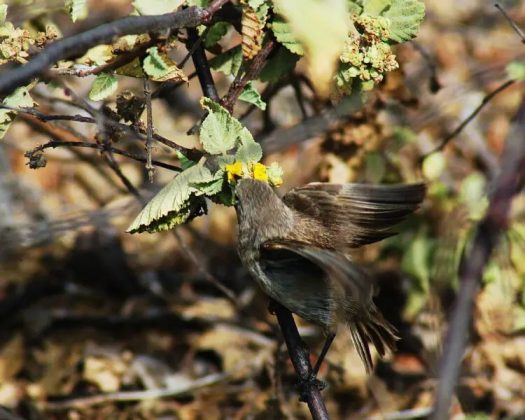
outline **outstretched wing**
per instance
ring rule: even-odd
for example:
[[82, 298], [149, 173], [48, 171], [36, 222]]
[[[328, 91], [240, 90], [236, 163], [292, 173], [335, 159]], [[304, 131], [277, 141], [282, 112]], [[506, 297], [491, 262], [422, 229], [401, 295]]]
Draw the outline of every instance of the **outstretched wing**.
[[339, 246], [352, 248], [378, 241], [394, 234], [391, 228], [400, 222], [409, 214], [416, 210], [424, 198], [426, 189], [423, 183], [411, 184], [385, 185], [351, 184], [311, 183], [303, 187], [292, 189], [282, 199], [289, 207], [307, 217], [305, 222], [314, 224], [319, 222], [328, 233], [327, 242], [332, 242], [335, 247]]
[[394, 351], [396, 342], [395, 328], [384, 319], [372, 301], [373, 287], [371, 280], [344, 255], [333, 251], [286, 240], [272, 240], [261, 245], [259, 262], [267, 278], [271, 281], [273, 289], [272, 294], [277, 300], [291, 311], [308, 320], [320, 324], [327, 330], [334, 332], [338, 322], [348, 324], [355, 347], [365, 366], [366, 370], [370, 373], [373, 367], [369, 344], [373, 344], [380, 355], [384, 356], [387, 350]]

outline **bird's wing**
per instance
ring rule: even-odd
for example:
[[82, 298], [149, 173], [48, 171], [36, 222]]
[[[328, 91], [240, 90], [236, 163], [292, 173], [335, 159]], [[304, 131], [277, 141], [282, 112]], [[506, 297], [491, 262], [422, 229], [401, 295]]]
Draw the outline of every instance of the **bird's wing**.
[[292, 241], [282, 240], [273, 240], [262, 244], [260, 251], [260, 260], [261, 267], [275, 288], [275, 298], [288, 309], [308, 320], [322, 325], [328, 330], [334, 331], [338, 322], [344, 322], [349, 326], [354, 344], [368, 372], [372, 371], [373, 364], [368, 344], [373, 343], [379, 354], [383, 356], [387, 349], [394, 350], [396, 341], [395, 328], [384, 319], [372, 301], [373, 284], [366, 274], [355, 265], [344, 255], [327, 249], [323, 249]]
[[390, 185], [311, 183], [301, 187], [290, 190], [283, 198], [287, 206], [322, 225], [333, 237], [334, 247], [340, 246], [352, 248], [378, 241], [394, 234], [390, 228], [400, 222], [417, 208], [424, 198], [426, 189], [423, 183]]

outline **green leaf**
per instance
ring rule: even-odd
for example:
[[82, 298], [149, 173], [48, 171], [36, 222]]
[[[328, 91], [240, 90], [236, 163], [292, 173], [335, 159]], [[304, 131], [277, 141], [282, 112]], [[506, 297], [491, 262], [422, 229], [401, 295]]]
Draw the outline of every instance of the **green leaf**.
[[228, 22], [224, 22], [220, 21], [222, 22], [217, 22], [210, 27], [208, 31], [204, 40], [204, 44], [205, 48], [209, 48], [217, 44], [228, 31], [230, 25]]
[[348, 0], [347, 3], [348, 11], [350, 15], [359, 15], [361, 14], [363, 9], [362, 6], [362, 1], [360, 0]]
[[363, 0], [363, 13], [372, 16], [379, 16], [385, 9], [391, 5], [392, 0]]
[[218, 104], [207, 98], [202, 98], [201, 103], [202, 107], [208, 111], [208, 115], [202, 123], [200, 131], [200, 139], [203, 147], [209, 154], [224, 154], [235, 147], [237, 140], [243, 129], [242, 125], [234, 118], [230, 115], [228, 111]]
[[185, 0], [134, 0], [132, 3], [136, 10], [142, 15], [157, 15], [164, 14], [174, 12]]
[[239, 161], [247, 165], [253, 162], [259, 162], [262, 158], [262, 149], [260, 145], [253, 139], [253, 137], [247, 128], [243, 128], [240, 136], [241, 144], [238, 148], [235, 155], [235, 160]]
[[446, 160], [442, 152], [435, 152], [425, 158], [422, 165], [422, 170], [425, 177], [431, 180], [435, 180], [439, 178], [442, 174], [446, 167]]
[[216, 180], [208, 168], [204, 167], [204, 160], [185, 170], [179, 174], [154, 196], [142, 210], [129, 227], [127, 231], [130, 233], [139, 233], [145, 231], [152, 233], [168, 229], [177, 224], [186, 222], [192, 215], [192, 211], [198, 210], [203, 207], [203, 200], [197, 197], [204, 193], [194, 186], [195, 184], [211, 182]]
[[254, 86], [253, 82], [249, 82], [245, 87], [242, 92], [239, 96], [239, 99], [246, 102], [254, 105], [262, 110], [266, 110], [266, 103], [262, 100], [261, 96]]
[[250, 7], [255, 10], [259, 8], [263, 3], [266, 3], [266, 0], [248, 0], [247, 2]]
[[304, 55], [304, 50], [302, 46], [291, 31], [289, 24], [280, 16], [276, 16], [273, 22], [271, 27], [274, 34], [278, 42], [288, 49], [292, 53], [300, 56]]
[[267, 166], [267, 173], [270, 183], [275, 186], [278, 186], [282, 184], [282, 180], [284, 171], [283, 170], [277, 162], [273, 162], [268, 168]]
[[310, 77], [318, 93], [322, 96], [328, 96], [340, 57], [352, 26], [351, 21], [348, 15], [346, 0], [274, 0], [274, 4], [278, 7], [279, 12], [287, 21], [294, 39], [301, 43], [307, 56], [307, 67]]
[[184, 154], [177, 150], [175, 151], [178, 161], [179, 159], [180, 164], [182, 169], [185, 170], [195, 165], [197, 163], [187, 158]]
[[525, 61], [513, 61], [507, 65], [506, 70], [507, 74], [509, 78], [518, 81], [524, 81], [525, 79]]
[[292, 53], [286, 48], [281, 47], [271, 59], [266, 64], [260, 74], [259, 80], [263, 82], [268, 82], [272, 83], [277, 81], [284, 75], [290, 72], [294, 69], [297, 62], [300, 56]]
[[215, 70], [223, 73], [226, 75], [231, 75], [236, 76], [238, 72], [241, 67], [243, 59], [242, 52], [242, 47], [239, 45], [213, 58], [209, 62], [210, 66]]
[[[29, 93], [28, 87], [24, 86], [18, 88], [12, 93], [3, 100], [2, 104], [14, 108], [18, 108], [31, 107], [35, 104], [33, 100]], [[0, 139], [3, 138], [13, 120], [15, 119], [16, 115], [16, 111], [9, 109], [0, 109]]]
[[182, 70], [177, 67], [176, 63], [169, 58], [166, 54], [160, 54], [157, 47], [148, 48], [148, 53], [143, 62], [143, 67], [144, 71], [152, 80], [161, 82], [169, 80], [188, 80]]
[[92, 85], [89, 95], [90, 100], [94, 101], [98, 101], [102, 100], [106, 98], [116, 91], [118, 84], [117, 78], [113, 75], [105, 73], [100, 73], [96, 78]]
[[411, 241], [409, 247], [404, 254], [401, 266], [402, 270], [410, 274], [419, 280], [419, 285], [421, 290], [428, 291], [430, 275], [430, 260], [432, 253], [432, 245], [430, 240], [423, 235], [420, 235]]
[[389, 38], [394, 41], [399, 43], [410, 40], [415, 37], [418, 31], [425, 14], [425, 8], [424, 3], [418, 0], [393, 0], [390, 8], [382, 15], [390, 20], [390, 28]]
[[75, 22], [79, 19], [85, 19], [88, 15], [88, 6], [86, 0], [65, 0], [65, 7], [66, 11], [70, 16], [73, 22]]
[[370, 152], [366, 154], [365, 162], [366, 160], [365, 178], [367, 182], [374, 183], [379, 183], [384, 177], [386, 173], [386, 164], [385, 159], [380, 153], [376, 152]]

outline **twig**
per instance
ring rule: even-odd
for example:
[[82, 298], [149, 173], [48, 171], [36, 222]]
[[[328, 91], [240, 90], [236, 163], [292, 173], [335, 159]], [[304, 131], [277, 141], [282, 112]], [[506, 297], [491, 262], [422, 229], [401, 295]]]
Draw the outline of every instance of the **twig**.
[[484, 97], [479, 105], [448, 135], [442, 140], [440, 144], [433, 149], [422, 156], [421, 160], [425, 159], [428, 156], [443, 149], [453, 138], [460, 134], [463, 130], [479, 113], [496, 95], [515, 83], [515, 80], [508, 80], [495, 89]]
[[219, 98], [211, 72], [209, 64], [201, 41], [198, 36], [197, 31], [193, 28], [188, 28], [188, 41], [190, 45], [189, 50], [193, 50], [192, 57], [195, 68], [201, 87], [203, 95], [218, 103]]
[[[112, 153], [121, 155], [140, 162], [146, 162], [146, 158], [123, 150], [112, 147], [107, 148], [107, 147], [101, 144], [78, 141], [60, 141], [52, 140], [25, 153], [28, 157], [49, 148], [64, 147], [75, 147], [96, 149], [102, 151], [106, 148]], [[181, 170], [179, 167], [163, 162], [152, 160], [153, 165], [174, 171], [180, 172]]]
[[495, 7], [499, 10], [511, 26], [521, 39], [522, 43], [525, 43], [525, 35], [523, 31], [521, 29], [508, 14], [499, 3], [495, 3]]
[[147, 123], [146, 130], [147, 137], [146, 140], [146, 168], [148, 176], [150, 183], [152, 183], [154, 178], [154, 168], [152, 164], [152, 158], [153, 136], [153, 117], [152, 113], [151, 92], [148, 78], [144, 76], [144, 95], [146, 106]]
[[40, 409], [47, 410], [58, 411], [73, 408], [82, 408], [112, 402], [141, 401], [178, 396], [186, 395], [205, 387], [211, 386], [227, 379], [229, 375], [225, 373], [214, 373], [195, 380], [188, 384], [181, 384], [167, 388], [153, 389], [141, 391], [124, 391], [70, 399], [64, 401], [50, 402], [42, 403]]
[[234, 292], [230, 289], [224, 285], [207, 270], [188, 246], [186, 242], [176, 228], [172, 231], [182, 250], [208, 282], [216, 288], [226, 296], [235, 307], [239, 306], [238, 305], [238, 300]]
[[47, 69], [58, 61], [80, 56], [90, 48], [100, 44], [112, 42], [114, 38], [126, 35], [147, 33], [169, 29], [178, 29], [184, 27], [195, 27], [211, 16], [208, 10], [195, 7], [191, 7], [170, 14], [147, 16], [132, 16], [120, 19], [98, 26], [87, 31], [58, 40], [47, 47], [23, 66], [6, 71], [0, 80], [0, 94], [6, 94], [27, 83], [32, 79], [42, 75]]
[[321, 390], [319, 384], [311, 379], [312, 367], [309, 358], [309, 352], [305, 344], [301, 339], [291, 312], [279, 303], [271, 299], [270, 304], [270, 311], [274, 312], [276, 316], [281, 330], [293, 365], [300, 382], [301, 388], [301, 397], [305, 399], [314, 420], [325, 420], [329, 418], [324, 402], [321, 396]]
[[235, 103], [247, 84], [258, 77], [263, 68], [267, 58], [272, 51], [276, 44], [273, 40], [269, 40], [252, 60], [246, 72], [242, 78], [237, 77], [231, 85], [226, 95], [221, 99], [221, 103], [231, 114]]
[[514, 195], [522, 188], [525, 181], [525, 100], [518, 111], [512, 128], [507, 138], [501, 164], [501, 172], [494, 182], [488, 209], [486, 214], [482, 221], [478, 224], [472, 245], [469, 251], [462, 256], [460, 267], [460, 277], [461, 285], [448, 328], [443, 357], [440, 367], [441, 379], [436, 390], [435, 403], [435, 410], [431, 419], [438, 420], [449, 419], [449, 409], [459, 373], [460, 366], [464, 351], [476, 293], [479, 287], [484, 269], [498, 240], [500, 235], [508, 226], [508, 219], [511, 202]]

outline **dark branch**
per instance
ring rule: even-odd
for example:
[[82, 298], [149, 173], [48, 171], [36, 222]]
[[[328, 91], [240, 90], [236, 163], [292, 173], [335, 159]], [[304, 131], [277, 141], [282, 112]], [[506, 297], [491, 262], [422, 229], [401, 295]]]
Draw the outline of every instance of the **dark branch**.
[[[102, 144], [74, 141], [51, 141], [26, 152], [26, 156], [30, 157], [35, 154], [49, 148], [64, 147], [75, 147], [96, 149], [102, 151], [107, 150], [112, 153], [121, 155], [137, 161], [145, 163], [147, 159], [145, 157], [112, 147], [108, 147]], [[166, 163], [155, 160], [151, 160], [153, 165], [174, 171], [180, 172], [181, 170], [179, 167]]]
[[9, 93], [18, 87], [28, 83], [32, 79], [40, 76], [50, 67], [58, 61], [80, 56], [85, 53], [88, 49], [100, 44], [111, 43], [115, 38], [127, 35], [156, 32], [171, 29], [190, 28], [210, 21], [213, 16], [228, 0], [215, 0], [206, 9], [192, 7], [168, 14], [151, 16], [131, 16], [107, 23], [78, 34], [61, 39], [51, 44], [22, 67], [13, 68], [9, 65], [3, 66], [0, 70], [3, 75], [0, 81], [0, 95]]
[[329, 418], [324, 402], [321, 396], [321, 390], [319, 386], [311, 377], [313, 370], [310, 362], [308, 349], [301, 339], [291, 312], [276, 301], [270, 300], [270, 309], [276, 316], [286, 344], [292, 363], [302, 385], [302, 393], [301, 397], [304, 397], [314, 420], [325, 420]]
[[195, 68], [201, 87], [203, 94], [217, 103], [219, 99], [210, 68], [203, 46], [202, 41], [198, 36], [197, 31], [193, 28], [188, 28], [188, 50], [192, 51], [192, 57]]
[[444, 353], [440, 368], [441, 379], [436, 390], [435, 409], [432, 419], [437, 420], [448, 419], [451, 401], [458, 378], [460, 366], [466, 344], [475, 296], [481, 282], [482, 274], [501, 233], [507, 228], [509, 212], [513, 196], [522, 188], [525, 181], [525, 101], [523, 101], [517, 114], [513, 125], [506, 142], [501, 164], [501, 172], [494, 182], [488, 210], [484, 218], [478, 225], [472, 246], [469, 252], [463, 255], [460, 266], [460, 278], [461, 284], [454, 310], [451, 317], [447, 334]]
[[495, 6], [502, 14], [508, 22], [512, 28], [518, 35], [521, 39], [521, 43], [525, 43], [525, 35], [524, 33], [521, 29], [515, 22], [508, 14], [499, 3], [496, 3]]
[[234, 81], [231, 85], [226, 95], [222, 98], [221, 103], [228, 111], [232, 112], [235, 103], [247, 84], [258, 77], [264, 66], [267, 58], [276, 45], [274, 41], [270, 40], [259, 52], [252, 60], [246, 72], [242, 78], [236, 77]]

